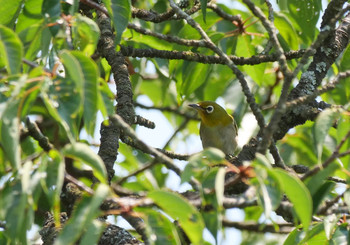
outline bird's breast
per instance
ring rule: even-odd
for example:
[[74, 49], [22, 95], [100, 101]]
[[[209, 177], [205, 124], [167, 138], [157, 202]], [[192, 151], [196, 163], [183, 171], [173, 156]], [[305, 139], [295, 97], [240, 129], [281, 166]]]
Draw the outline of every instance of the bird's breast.
[[202, 142], [203, 148], [212, 147], [218, 148], [218, 149], [222, 150], [225, 154], [229, 154], [233, 155], [237, 145], [236, 138], [237, 133], [236, 132], [236, 128], [234, 124], [235, 123], [231, 123], [226, 126], [208, 126], [204, 124], [201, 124], [200, 129], [200, 135]]

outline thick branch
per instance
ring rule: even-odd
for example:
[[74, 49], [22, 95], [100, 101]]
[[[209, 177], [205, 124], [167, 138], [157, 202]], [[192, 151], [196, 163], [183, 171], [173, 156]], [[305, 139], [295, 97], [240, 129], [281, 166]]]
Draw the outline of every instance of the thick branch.
[[[122, 54], [115, 51], [114, 37], [111, 25], [111, 21], [105, 13], [98, 11], [98, 24], [101, 31], [101, 36], [98, 45], [98, 50], [101, 55], [105, 57], [111, 67], [117, 87], [117, 113], [122, 116], [123, 120], [130, 124], [134, 123], [135, 118], [132, 99], [133, 95], [126, 62], [124, 57]], [[109, 182], [114, 175], [113, 167], [117, 157], [119, 146], [120, 130], [112, 124], [108, 126], [102, 123], [100, 132], [101, 134], [101, 145], [98, 153], [104, 162], [108, 173]]]

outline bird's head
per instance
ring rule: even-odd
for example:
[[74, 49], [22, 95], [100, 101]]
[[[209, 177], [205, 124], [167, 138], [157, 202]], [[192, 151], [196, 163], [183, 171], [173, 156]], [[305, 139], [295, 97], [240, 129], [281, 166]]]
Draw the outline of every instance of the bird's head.
[[214, 127], [214, 126], [218, 126], [220, 125], [225, 126], [233, 122], [233, 117], [226, 112], [227, 111], [215, 102], [209, 101], [202, 101], [204, 102], [199, 102], [195, 104], [190, 104], [189, 106], [197, 110], [200, 116], [201, 120], [201, 122], [207, 126]]

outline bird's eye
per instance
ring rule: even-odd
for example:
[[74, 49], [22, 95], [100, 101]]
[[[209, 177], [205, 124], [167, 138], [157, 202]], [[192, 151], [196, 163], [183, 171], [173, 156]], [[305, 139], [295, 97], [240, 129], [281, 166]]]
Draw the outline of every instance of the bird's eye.
[[208, 113], [212, 113], [214, 111], [214, 107], [210, 105], [206, 107], [206, 112]]

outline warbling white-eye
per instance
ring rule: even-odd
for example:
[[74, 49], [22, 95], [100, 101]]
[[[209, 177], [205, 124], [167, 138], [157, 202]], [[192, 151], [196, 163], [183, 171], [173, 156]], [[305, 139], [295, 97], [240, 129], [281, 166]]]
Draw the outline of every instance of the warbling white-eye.
[[226, 110], [216, 103], [211, 101], [203, 101], [196, 104], [190, 104], [189, 106], [197, 110], [201, 119], [200, 130], [200, 136], [202, 143], [203, 148], [212, 147], [222, 150], [225, 154], [229, 155], [233, 155], [237, 145], [236, 139], [238, 130], [234, 118], [226, 112]]

